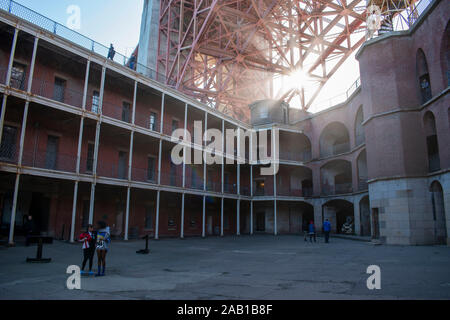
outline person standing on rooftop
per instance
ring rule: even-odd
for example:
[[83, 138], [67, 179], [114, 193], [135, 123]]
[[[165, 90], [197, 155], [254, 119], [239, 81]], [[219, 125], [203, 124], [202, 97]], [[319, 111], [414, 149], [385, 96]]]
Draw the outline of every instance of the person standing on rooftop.
[[115, 50], [113, 45], [111, 42], [110, 47], [108, 53], [108, 57], [106, 58], [113, 60], [115, 55]]

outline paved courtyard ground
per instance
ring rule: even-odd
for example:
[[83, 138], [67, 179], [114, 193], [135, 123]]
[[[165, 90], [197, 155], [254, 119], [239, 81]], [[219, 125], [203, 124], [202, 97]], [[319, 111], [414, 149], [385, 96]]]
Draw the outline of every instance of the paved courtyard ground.
[[[317, 243], [305, 243], [300, 236], [283, 236], [257, 235], [253, 236], [214, 238], [165, 239], [150, 242], [151, 255], [139, 255], [134, 252], [144, 246], [143, 241], [113, 242], [112, 249], [107, 258], [107, 276], [99, 278], [81, 278], [81, 290], [67, 290], [66, 285], [66, 268], [70, 265], [81, 264], [81, 246], [59, 242], [44, 247], [44, 257], [50, 257], [54, 260], [49, 264], [27, 264], [24, 258], [35, 256], [36, 247], [25, 247], [19, 243], [17, 247], [12, 248], [0, 247], [0, 299], [271, 299], [450, 299], [450, 248], [443, 246], [398, 246], [376, 245], [372, 243], [332, 238], [331, 244], [324, 244], [320, 237]], [[366, 267], [376, 264], [381, 267], [381, 290], [368, 290], [366, 286]]]

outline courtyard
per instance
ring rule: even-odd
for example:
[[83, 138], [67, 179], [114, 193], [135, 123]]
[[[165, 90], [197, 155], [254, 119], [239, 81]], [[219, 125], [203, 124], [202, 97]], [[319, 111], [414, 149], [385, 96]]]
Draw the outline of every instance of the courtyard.
[[[149, 255], [139, 255], [135, 252], [145, 246], [143, 241], [113, 241], [107, 260], [106, 277], [81, 277], [81, 290], [67, 290], [66, 285], [68, 265], [81, 265], [81, 245], [58, 241], [44, 247], [43, 256], [53, 258], [50, 264], [30, 264], [25, 262], [26, 257], [35, 257], [36, 246], [27, 247], [19, 240], [15, 248], [0, 247], [0, 299], [165, 299], [192, 299], [197, 300], [226, 299], [286, 300], [309, 299], [450, 299], [450, 248], [445, 246], [401, 246], [375, 245], [370, 242], [333, 238], [329, 244], [324, 243], [323, 238], [319, 238], [317, 243], [304, 242], [303, 237], [291, 235], [282, 236], [256, 235], [252, 236], [196, 238], [151, 240]], [[365, 272], [369, 265], [378, 265], [381, 269], [381, 290], [369, 290], [365, 283], [370, 275]]]

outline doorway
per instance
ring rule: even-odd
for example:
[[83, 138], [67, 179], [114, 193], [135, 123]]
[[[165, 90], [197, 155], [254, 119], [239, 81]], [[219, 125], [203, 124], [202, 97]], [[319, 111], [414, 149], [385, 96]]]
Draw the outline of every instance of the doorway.
[[33, 218], [35, 231], [37, 234], [44, 233], [48, 232], [49, 217], [50, 211], [50, 198], [41, 193], [33, 193], [30, 205], [29, 213]]
[[265, 223], [265, 212], [258, 212], [256, 215], [256, 231], [259, 232], [265, 232], [266, 228]]

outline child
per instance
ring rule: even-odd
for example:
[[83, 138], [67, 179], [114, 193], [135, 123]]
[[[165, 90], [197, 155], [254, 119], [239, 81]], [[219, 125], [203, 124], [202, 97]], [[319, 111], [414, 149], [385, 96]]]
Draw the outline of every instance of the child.
[[92, 225], [88, 225], [88, 227], [87, 232], [83, 233], [79, 236], [79, 241], [84, 243], [82, 247], [83, 251], [83, 256], [84, 258], [82, 264], [82, 269], [81, 274], [85, 274], [84, 270], [86, 265], [86, 263], [89, 259], [89, 275], [93, 275], [92, 269], [94, 253], [95, 253], [96, 243], [96, 236], [94, 232], [93, 227]]
[[108, 251], [110, 242], [111, 242], [109, 230], [109, 226], [107, 228], [105, 222], [101, 221], [97, 223], [99, 228], [97, 232], [97, 242], [96, 246], [98, 259], [98, 272], [96, 276], [104, 276], [105, 274], [106, 260], [106, 255]]

